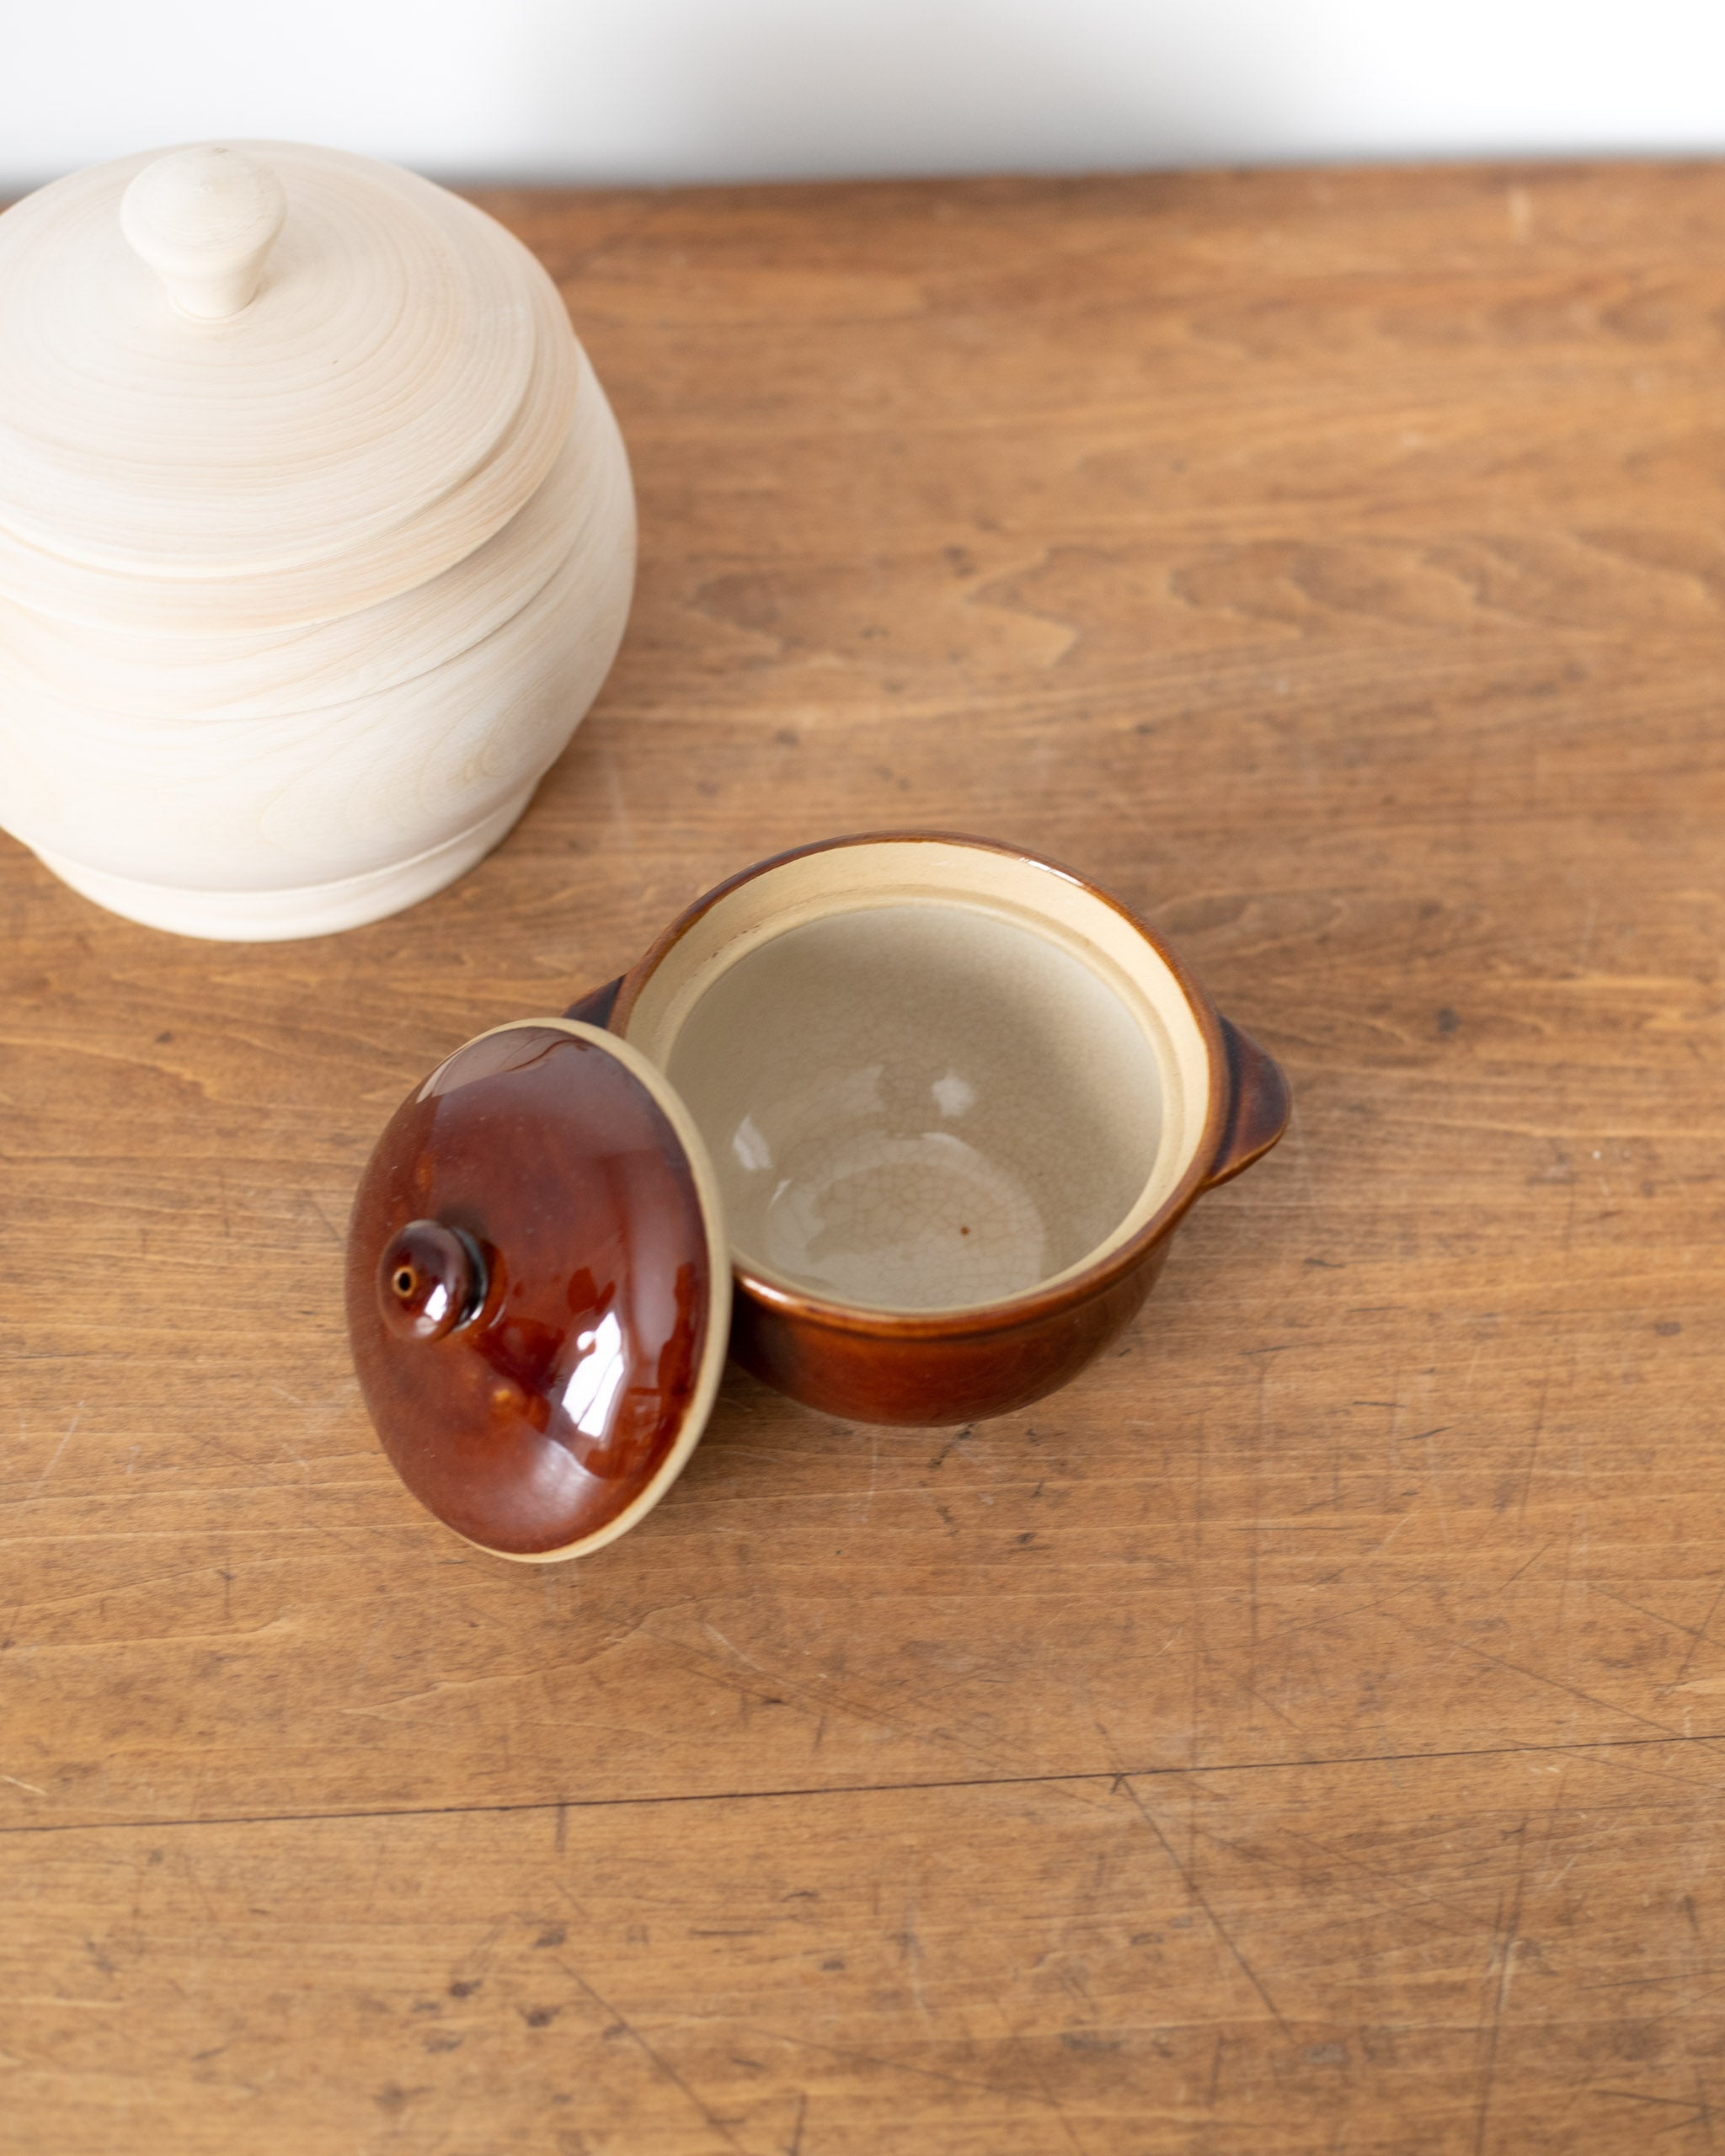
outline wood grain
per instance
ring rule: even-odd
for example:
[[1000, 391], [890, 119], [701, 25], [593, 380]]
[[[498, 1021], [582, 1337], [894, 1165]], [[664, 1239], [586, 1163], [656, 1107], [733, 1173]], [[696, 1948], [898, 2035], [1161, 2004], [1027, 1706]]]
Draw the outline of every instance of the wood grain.
[[[1573, 2150], [1709, 2148], [1725, 2129], [1721, 1914], [1712, 1876], [1725, 1710], [1721, 776], [1717, 712], [1725, 591], [1725, 168], [1694, 164], [484, 197], [557, 274], [630, 440], [642, 504], [642, 593], [611, 685], [515, 835], [464, 883], [403, 917], [327, 942], [233, 949], [171, 942], [97, 913], [10, 846], [0, 858], [5, 1558], [0, 1574], [0, 2108], [24, 2151], [934, 2151]], [[1277, 1155], [1203, 1205], [1121, 1353], [1039, 1408], [953, 1437], [827, 1422], [733, 1374], [695, 1464], [644, 1530], [574, 1569], [531, 1577], [453, 1543], [397, 1485], [365, 1424], [341, 1334], [339, 1246], [358, 1168], [403, 1091], [462, 1038], [615, 975], [697, 890], [762, 853], [845, 829], [917, 823], [970, 829], [1068, 858], [1146, 911], [1291, 1075], [1296, 1118]]]
[[0, 222], [0, 819], [80, 894], [153, 929], [244, 942], [328, 934], [399, 911], [455, 881], [509, 831], [604, 683], [627, 623], [634, 568], [635, 513], [625, 446], [555, 284], [527, 248], [467, 201], [415, 174], [339, 151], [274, 142], [124, 157], [36, 190]]

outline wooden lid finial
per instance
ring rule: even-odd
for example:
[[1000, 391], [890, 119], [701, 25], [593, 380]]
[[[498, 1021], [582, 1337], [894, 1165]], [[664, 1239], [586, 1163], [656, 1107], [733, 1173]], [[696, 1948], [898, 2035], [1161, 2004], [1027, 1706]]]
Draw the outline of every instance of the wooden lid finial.
[[265, 261], [286, 216], [286, 196], [275, 173], [236, 149], [211, 146], [174, 152], [151, 163], [129, 184], [120, 202], [121, 228], [136, 253], [158, 273], [180, 311], [199, 319], [222, 319], [238, 314], [249, 304], [258, 291]]

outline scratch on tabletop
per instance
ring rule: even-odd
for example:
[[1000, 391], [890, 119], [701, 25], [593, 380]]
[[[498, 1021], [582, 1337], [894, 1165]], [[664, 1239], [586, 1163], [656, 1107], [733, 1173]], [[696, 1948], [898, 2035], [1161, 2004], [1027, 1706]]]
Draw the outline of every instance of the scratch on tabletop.
[[1533, 1566], [1554, 1545], [1555, 1538], [1546, 1542], [1515, 1568], [1494, 1592], [1494, 1598], [1502, 1596], [1512, 1584]]
[[953, 1433], [942, 1446], [930, 1464], [929, 1471], [933, 1472], [941, 1467], [956, 1446], [973, 1435], [973, 1426], [967, 1424]]
[[1205, 1604], [1199, 1583], [1203, 1576], [1207, 1465], [1209, 1454], [1207, 1423], [1200, 1416], [1193, 1475], [1190, 1567], [1192, 1646], [1190, 1700], [1187, 1744], [1188, 1766], [1196, 1768], [1201, 1753], [1200, 1718], [1209, 1662], [1209, 1645], [1204, 1623]]
[[381, 1830], [376, 1836], [377, 1846], [376, 1857], [362, 1911], [370, 1911], [376, 1904], [379, 1883], [393, 1838], [391, 1822], [379, 1822]]
[[[1589, 1593], [1615, 1603], [1651, 1623], [1680, 1633], [1686, 1639], [1694, 1640], [1700, 1636], [1698, 1629], [1664, 1615], [1610, 1590], [1594, 1580], [1589, 1582]], [[1659, 1688], [1668, 1690], [1674, 1688], [1672, 1684]], [[1684, 1688], [1695, 1690], [1695, 1685]]]
[[192, 1886], [203, 1906], [206, 1915], [213, 1931], [219, 1925], [216, 1913], [190, 1855], [184, 1854], [179, 1867], [188, 1882]]
[[775, 1682], [774, 1673], [738, 1646], [714, 1625], [708, 1620], [702, 1619], [702, 1628], [729, 1653], [748, 1668]]
[[[1636, 1722], [1672, 1741], [1683, 1741], [1683, 1733], [1667, 1724], [1593, 1694], [1573, 1684], [1492, 1654], [1470, 1641], [1457, 1640], [1450, 1642], [1453, 1652], [1470, 1654], [1530, 1681], [1566, 1694], [1608, 1714]], [[1391, 1609], [1385, 1614], [1426, 1645], [1421, 1631]]]
[[1686, 2125], [1702, 2124], [1706, 2132], [1708, 2147], [1714, 2146], [1710, 2106], [1703, 2093], [1694, 2099], [1674, 2098], [1639, 2091], [1602, 2088], [1591, 2092], [1600, 2096], [1666, 2107], [1680, 2108], [1690, 2112], [1690, 2119], [1671, 2122], [1671, 2127], [1657, 2129], [1661, 2132]]
[[1451, 1540], [1445, 1488], [1446, 1471], [1439, 1466], [1433, 1454], [1431, 1439], [1442, 1433], [1450, 1426], [1436, 1426], [1402, 1442], [1420, 1442], [1424, 1456], [1426, 1480], [1434, 1494], [1441, 1535], [1446, 1550], [1450, 1548]]
[[345, 1249], [345, 1240], [330, 1219], [315, 1195], [308, 1192], [304, 1194], [307, 1203], [338, 1247]]
[[81, 1399], [75, 1408], [66, 1432], [45, 1469], [24, 1502], [25, 1506], [33, 1502], [51, 1476], [77, 1429], [85, 1401]]
[[1189, 1897], [1208, 1920], [1285, 2038], [1291, 2037], [1290, 2029], [1258, 1976], [1205, 1896], [1197, 1880], [1195, 1865], [1183, 1865], [1167, 1839], [1162, 1828], [1143, 1801], [1130, 1776], [1119, 1776], [1118, 1781], [1187, 1888]]
[[638, 861], [641, 854], [615, 754], [602, 752], [600, 759], [611, 822], [620, 837], [624, 855], [632, 862]]
[[1672, 1682], [1674, 1685], [1683, 1685], [1696, 1654], [1704, 1641], [1710, 1645], [1714, 1643], [1706, 1641], [1707, 1632], [1725, 1597], [1725, 1577], [1722, 1577], [1721, 1584]]
[[[748, 1668], [754, 1669], [772, 1686], [772, 1704], [790, 1704], [809, 1714], [837, 1710], [862, 1724], [881, 1727], [917, 1742], [950, 1747], [973, 1769], [979, 1765], [1001, 1769], [1015, 1778], [1042, 1770], [1039, 1760], [977, 1744], [959, 1727], [928, 1726], [893, 1711], [879, 1701], [858, 1699], [830, 1689], [834, 1680], [817, 1671], [815, 1683], [803, 1683], [753, 1662], [704, 1619], [702, 1627]], [[670, 1640], [653, 1632], [648, 1636], [687, 1668], [766, 1705], [769, 1695], [753, 1690], [714, 1655], [691, 1641]]]
[[[1692, 1993], [1671, 2007], [1653, 2014], [1637, 2017], [1637, 2026], [1648, 2032], [1664, 2023], [1684, 2019], [1725, 1993], [1725, 1986], [1715, 1985], [1698, 1993]], [[1694, 1972], [1685, 1969], [1659, 1978], [1621, 1980], [1611, 1984], [1584, 1987], [1588, 1989], [1623, 1989], [1658, 1983], [1690, 1984], [1695, 1981]]]
[[[1560, 1761], [1556, 1767], [1557, 1785], [1546, 1819], [1544, 1837], [1541, 1853], [1538, 1876], [1541, 1883], [1553, 1877], [1552, 1860], [1557, 1823], [1562, 1812], [1563, 1796], [1569, 1774], [1569, 1766], [1567, 1761]], [[1554, 1876], [1560, 1879], [1569, 1867], [1566, 1865]]]
[[711, 2130], [740, 2156], [745, 2156], [740, 2145], [729, 2130], [686, 2081], [617, 2009], [597, 1992], [568, 1960], [559, 1955], [558, 1964], [587, 1998], [607, 2016], [610, 2025], [618, 2029], [637, 2046], [656, 2070], [683, 2095]]
[[[1602, 1770], [1629, 1775], [1642, 1782], [1661, 1783], [1682, 1790], [1704, 1789], [1711, 1794], [1719, 1786], [1717, 1772], [1701, 1776], [1641, 1764], [1628, 1765], [1616, 1756], [1619, 1750], [1651, 1750], [1661, 1755], [1694, 1745], [1707, 1747], [1710, 1753], [1720, 1739], [1716, 1736], [1678, 1739], [1668, 1743], [1654, 1739], [1631, 1739], [1626, 1746], [1613, 1741], [1551, 1748], [1557, 1753], [1573, 1753], [1582, 1754], [1587, 1764]], [[1626, 1977], [1620, 1980], [1625, 1985], [1657, 1981], [1652, 1977], [1631, 1979]], [[1708, 1975], [1717, 1972], [1711, 1967], [1701, 1972]], [[1565, 1869], [1573, 1867], [1573, 1859]]]
[[1046, 2073], [1033, 2049], [1026, 2047], [1025, 2062], [1033, 2073], [1048, 2105], [1067, 2141], [1077, 2156], [1088, 2156], [1088, 2153], [1074, 2129], [1058, 2095], [1050, 2088]]
[[[1476, 2123], [1474, 2156], [1483, 2156], [1501, 2029], [1513, 1975], [1513, 1957], [1517, 1943], [1525, 1874], [1518, 1867], [1514, 1897], [1506, 1928], [1503, 1924], [1501, 1899], [1487, 1964], [1488, 1977], [1496, 1963], [1497, 1981], [1492, 2017], [1487, 2036]], [[1524, 1817], [1522, 1829], [1524, 1836], [1528, 1821]]]
[[746, 2022], [739, 2025], [745, 2031], [790, 2047], [812, 2050], [851, 2063], [908, 2075], [958, 2089], [977, 2091], [1006, 2101], [1020, 2097], [1052, 2107], [1051, 2100], [1040, 2092], [1001, 2085], [993, 2081], [909, 2063], [820, 2041], [803, 2034], [770, 2028], [760, 2023]]
[[1239, 1689], [1279, 1720], [1284, 1722], [1312, 1749], [1316, 1749], [1311, 1733], [1283, 1709], [1279, 1706], [1252, 1683], [1236, 1678], [1233, 1681]]
[[9, 1774], [0, 1774], [0, 1782], [7, 1783], [45, 1798], [49, 1795], [45, 1789]]
[[1540, 1395], [1535, 1411], [1527, 1461], [1524, 1475], [1518, 1511], [1518, 1520], [1525, 1523], [1532, 1481], [1538, 1458], [1541, 1436], [1544, 1430], [1550, 1380], [1548, 1371], [1541, 1379]]
[[353, 1670], [350, 1684], [350, 1691], [357, 1689], [366, 1675], [378, 1634], [385, 1624], [387, 1613], [383, 1611], [376, 1617], [368, 1633], [360, 1657]]
[[901, 1946], [907, 1967], [910, 1987], [918, 2015], [925, 2028], [932, 2029], [932, 2025], [924, 1996], [921, 1980], [922, 1947], [916, 1928], [917, 1891], [916, 1862], [912, 1854], [906, 1890]]
[[1589, 895], [1580, 946], [1574, 963], [1578, 970], [1586, 968], [1592, 945], [1596, 925], [1599, 905], [1597, 893]]
[[[1465, 1936], [1474, 1927], [1475, 1913], [1464, 1903], [1433, 1892], [1410, 1892], [1403, 1880], [1343, 1849], [1284, 1824], [1281, 1830], [1284, 1838], [1313, 1850], [1327, 1863], [1349, 1867], [1386, 1892], [1360, 1894], [1370, 1907], [1399, 1915], [1414, 1913], [1419, 1921], [1434, 1925], [1444, 1937]], [[1309, 1883], [1311, 1874], [1290, 1862], [1282, 1865], [1303, 1883]], [[1445, 1924], [1439, 1916], [1423, 1913], [1427, 1910], [1445, 1910], [1460, 1921]], [[1234, 1849], [1235, 1844], [1225, 1842], [1223, 1845]]]

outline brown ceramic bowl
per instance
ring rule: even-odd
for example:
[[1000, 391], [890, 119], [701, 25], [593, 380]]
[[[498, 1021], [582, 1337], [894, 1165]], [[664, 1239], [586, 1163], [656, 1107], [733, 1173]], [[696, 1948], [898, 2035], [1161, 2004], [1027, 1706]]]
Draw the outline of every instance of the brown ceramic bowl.
[[887, 834], [837, 840], [758, 863], [689, 908], [630, 973], [553, 1018], [495, 1029], [451, 1056], [393, 1118], [361, 1182], [350, 1246], [349, 1313], [358, 1370], [387, 1451], [409, 1484], [441, 1517], [484, 1546], [532, 1558], [578, 1554], [633, 1525], [681, 1470], [710, 1405], [726, 1346], [766, 1383], [820, 1410], [879, 1422], [953, 1425], [1017, 1410], [1069, 1381], [1111, 1341], [1140, 1305], [1191, 1203], [1265, 1153], [1285, 1127], [1290, 1095], [1276, 1064], [1223, 1017], [1160, 939], [1083, 878], [1022, 850], [943, 835]]
[[1267, 1152], [1286, 1127], [1290, 1097], [1279, 1066], [1224, 1017], [1161, 939], [1093, 884], [1045, 858], [973, 838], [885, 833], [831, 841], [757, 863], [692, 905], [620, 982], [602, 1021], [668, 1075], [703, 1134], [722, 1192], [734, 1273], [731, 1351], [755, 1375], [825, 1412], [887, 1423], [957, 1424], [1021, 1408], [1071, 1380], [1138, 1310], [1192, 1202]]

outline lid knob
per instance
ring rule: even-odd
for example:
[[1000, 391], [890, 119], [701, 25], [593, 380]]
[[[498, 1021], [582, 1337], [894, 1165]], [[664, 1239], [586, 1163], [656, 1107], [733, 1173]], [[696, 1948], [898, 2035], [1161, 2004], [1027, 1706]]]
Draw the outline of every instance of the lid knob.
[[151, 162], [130, 182], [120, 205], [122, 230], [135, 252], [158, 274], [179, 310], [199, 319], [222, 319], [241, 312], [256, 295], [266, 257], [285, 221], [287, 198], [275, 173], [235, 149], [211, 146], [174, 152]]
[[468, 1237], [436, 1220], [421, 1219], [409, 1223], [391, 1239], [378, 1265], [379, 1304], [387, 1326], [400, 1337], [425, 1340], [442, 1338], [473, 1315], [485, 1297], [486, 1283], [484, 1262]]

